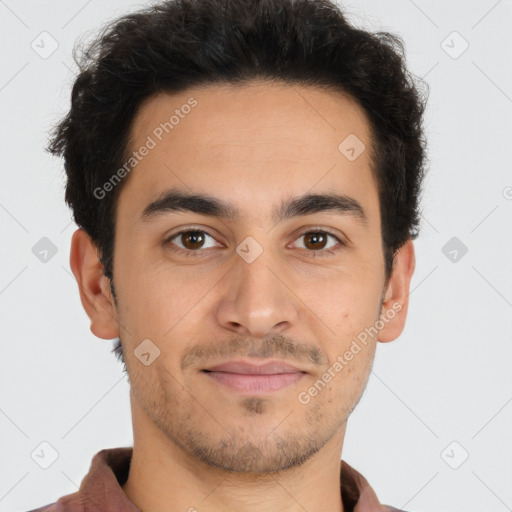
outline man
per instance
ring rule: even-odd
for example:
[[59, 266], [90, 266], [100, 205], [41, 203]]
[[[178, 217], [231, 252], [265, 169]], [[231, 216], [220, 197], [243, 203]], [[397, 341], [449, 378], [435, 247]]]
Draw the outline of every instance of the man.
[[83, 56], [68, 115], [56, 129], [49, 150], [64, 157], [67, 179], [66, 198], [79, 228], [73, 235], [70, 262], [93, 333], [101, 339], [119, 339], [114, 349], [130, 379], [134, 447], [108, 448], [96, 454], [79, 490], [38, 511], [303, 511], [363, 512], [397, 510], [381, 504], [365, 478], [341, 458], [347, 420], [366, 387], [377, 343], [395, 340], [405, 327], [410, 282], [415, 264], [413, 241], [417, 234], [420, 196], [426, 148], [421, 124], [425, 101], [405, 67], [401, 40], [389, 34], [371, 34], [350, 26], [337, 6], [326, 0], [176, 0], [162, 3], [113, 22]]

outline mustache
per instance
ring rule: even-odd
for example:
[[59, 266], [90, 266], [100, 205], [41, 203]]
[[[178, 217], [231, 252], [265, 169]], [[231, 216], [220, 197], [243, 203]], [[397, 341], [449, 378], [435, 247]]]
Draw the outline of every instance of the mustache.
[[244, 357], [262, 359], [271, 357], [284, 358], [300, 363], [306, 360], [316, 365], [325, 365], [328, 361], [326, 355], [315, 345], [307, 343], [296, 343], [289, 338], [279, 334], [275, 334], [262, 339], [246, 338], [236, 336], [226, 341], [218, 341], [212, 344], [194, 346], [186, 353], [181, 362], [181, 369], [185, 370], [191, 367], [197, 367], [212, 359], [221, 359], [237, 357]]

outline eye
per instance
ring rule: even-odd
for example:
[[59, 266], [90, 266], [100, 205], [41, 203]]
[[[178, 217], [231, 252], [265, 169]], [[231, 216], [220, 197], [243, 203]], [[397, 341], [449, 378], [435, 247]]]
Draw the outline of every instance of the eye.
[[[164, 245], [175, 245], [178, 249], [171, 247], [171, 250], [178, 252], [183, 252], [187, 255], [195, 256], [199, 252], [199, 249], [206, 249], [215, 247], [216, 243], [214, 238], [205, 231], [196, 229], [189, 229], [174, 234], [164, 241]], [[211, 239], [210, 245], [205, 245], [207, 239]], [[173, 241], [177, 239], [177, 243]]]
[[[202, 253], [201, 249], [208, 249], [219, 245], [213, 237], [203, 230], [197, 229], [187, 229], [174, 234], [164, 241], [164, 246], [169, 246], [170, 250], [190, 256], [198, 256]], [[313, 257], [320, 257], [337, 252], [336, 245], [345, 246], [345, 243], [335, 235], [324, 230], [311, 230], [301, 234], [296, 240], [305, 239], [298, 247], [305, 250]], [[211, 240], [208, 245], [208, 239]]]
[[[336, 236], [326, 231], [318, 230], [313, 230], [305, 232], [299, 236], [297, 240], [301, 239], [305, 240], [300, 248], [307, 249], [313, 257], [321, 256], [325, 256], [325, 253], [329, 254], [333, 254], [337, 251], [332, 249], [338, 244], [344, 246], [345, 244]], [[331, 240], [331, 245], [328, 244], [329, 237]]]

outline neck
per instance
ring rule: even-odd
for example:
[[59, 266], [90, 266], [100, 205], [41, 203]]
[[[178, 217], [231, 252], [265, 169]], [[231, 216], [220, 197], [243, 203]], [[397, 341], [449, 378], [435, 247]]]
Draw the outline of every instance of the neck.
[[289, 512], [323, 512], [327, 511], [344, 512], [340, 487], [340, 462], [345, 428], [334, 436], [316, 453], [299, 466], [272, 473], [234, 473], [205, 463], [181, 448], [163, 432], [141, 411], [131, 406], [134, 417], [134, 435], [133, 452], [128, 479], [122, 490], [139, 509], [155, 512], [219, 512], [231, 511], [262, 512], [279, 510]]

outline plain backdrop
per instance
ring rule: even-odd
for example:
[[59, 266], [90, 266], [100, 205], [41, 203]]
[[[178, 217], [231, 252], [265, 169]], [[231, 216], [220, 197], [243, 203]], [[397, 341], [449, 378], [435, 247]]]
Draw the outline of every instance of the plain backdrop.
[[[424, 193], [421, 235], [416, 242], [417, 268], [413, 279], [407, 327], [397, 341], [379, 345], [372, 376], [360, 404], [350, 419], [342, 457], [366, 476], [382, 502], [412, 511], [512, 511], [512, 388], [511, 384], [512, 252], [512, 86], [512, 1], [367, 0], [342, 2], [351, 20], [362, 28], [395, 32], [405, 40], [409, 69], [431, 85], [426, 124], [429, 147], [429, 172]], [[132, 445], [128, 384], [111, 350], [113, 342], [100, 340], [91, 333], [68, 262], [71, 235], [76, 227], [64, 202], [63, 162], [43, 152], [48, 130], [69, 108], [70, 89], [76, 69], [71, 56], [77, 37], [90, 38], [104, 22], [149, 3], [117, 0], [60, 1], [0, 0], [1, 189], [0, 196], [1, 243], [0, 308], [1, 313], [0, 402], [0, 510], [18, 512], [41, 506], [77, 490], [94, 454], [102, 448]], [[41, 261], [38, 243], [48, 248], [47, 261]], [[40, 462], [35, 454], [43, 451], [49, 460]]]

